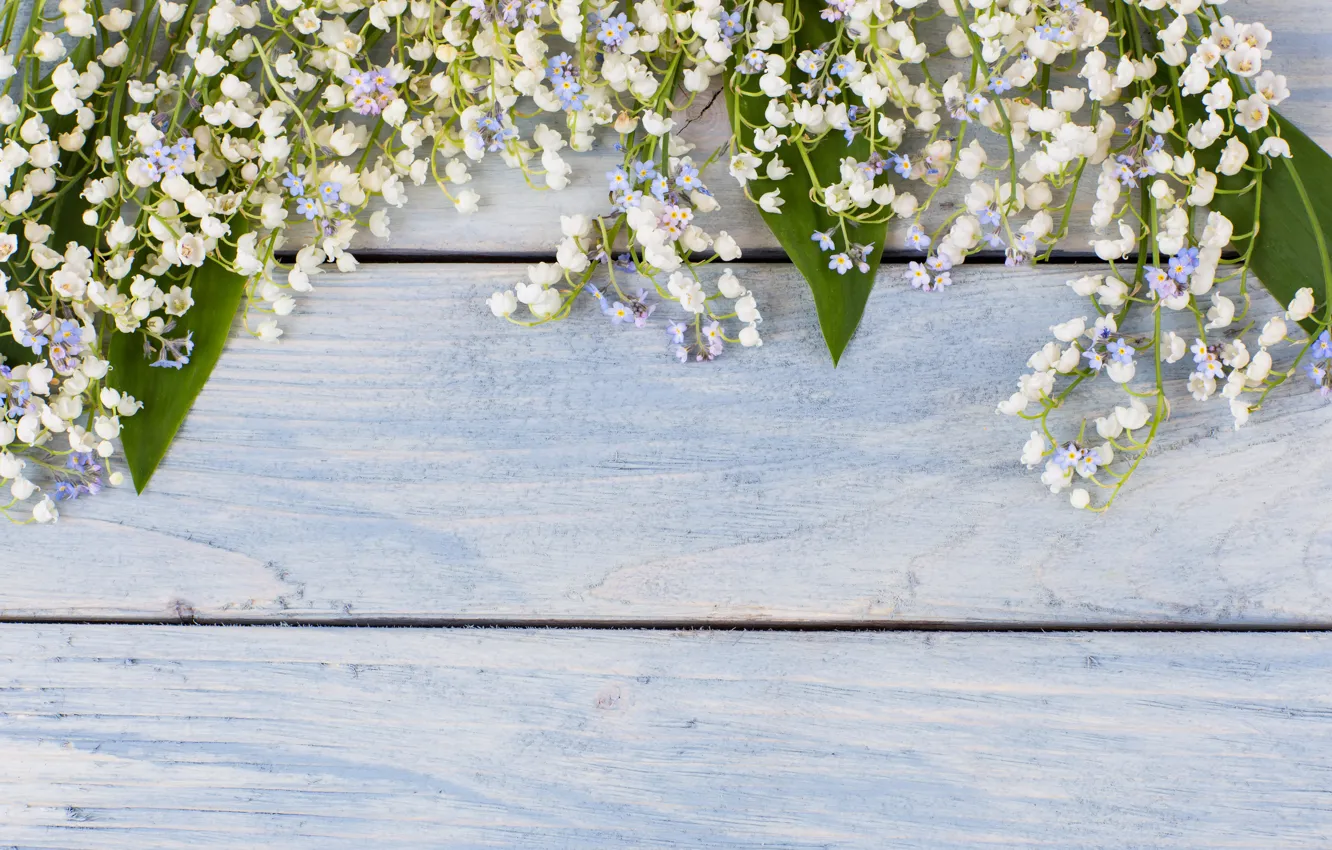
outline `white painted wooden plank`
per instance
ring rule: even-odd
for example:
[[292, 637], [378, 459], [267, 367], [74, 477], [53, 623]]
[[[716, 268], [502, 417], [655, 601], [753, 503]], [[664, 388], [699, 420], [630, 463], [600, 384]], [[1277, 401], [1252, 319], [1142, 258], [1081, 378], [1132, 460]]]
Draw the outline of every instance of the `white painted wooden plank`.
[[[323, 276], [276, 347], [244, 339], [233, 343], [146, 496], [121, 491], [72, 503], [57, 528], [0, 528], [3, 551], [60, 554], [0, 561], [0, 617], [417, 618], [750, 621], [1041, 623], [1332, 623], [1332, 523], [1325, 509], [1332, 455], [1312, 448], [1332, 444], [1332, 409], [1302, 386], [1278, 394], [1248, 428], [1236, 434], [1224, 403], [1196, 404], [1179, 388], [1188, 364], [1175, 366], [1176, 414], [1120, 504], [1104, 519], [1073, 512], [1016, 461], [1028, 429], [993, 412], [1052, 323], [1085, 311], [1058, 269], [1013, 273], [997, 267], [968, 267], [946, 294], [919, 294], [888, 268], [841, 368], [829, 367], [803, 282], [786, 266], [740, 266], [739, 275], [760, 295], [766, 343], [760, 351], [733, 349], [716, 363], [680, 365], [670, 358], [662, 324], [645, 330], [611, 326], [587, 303], [563, 326], [518, 330], [491, 318], [481, 299], [523, 274], [520, 265], [410, 265]], [[1123, 396], [1108, 389], [1099, 402], [1068, 415], [1102, 415]]]
[[1095, 635], [848, 633], [795, 634], [449, 630], [214, 629], [169, 627], [0, 626], [0, 846], [37, 850], [146, 850], [207, 847], [362, 848], [884, 848], [1322, 848], [1332, 830], [1332, 635]]
[[[407, 208], [393, 213], [393, 235], [387, 243], [366, 235], [360, 245], [379, 251], [501, 255], [515, 253], [551, 253], [560, 236], [557, 216], [574, 212], [595, 213], [608, 210], [604, 175], [621, 160], [606, 142], [597, 152], [568, 157], [574, 169], [569, 188], [561, 193], [530, 190], [520, 176], [492, 158], [481, 165], [471, 186], [483, 195], [482, 207], [475, 215], [459, 217], [434, 185], [413, 188]], [[1224, 10], [1240, 20], [1262, 20], [1275, 32], [1273, 68], [1289, 76], [1293, 95], [1281, 110], [1322, 144], [1332, 148], [1332, 20], [1328, 15], [1326, 0], [1231, 0]], [[720, 212], [699, 217], [708, 231], [727, 230], [755, 257], [778, 255], [779, 248], [756, 211], [722, 165], [715, 165], [706, 176], [721, 204]], [[696, 118], [684, 134], [706, 156], [729, 138], [724, 102], [719, 98], [707, 112]], [[1073, 223], [1075, 227], [1062, 249], [1083, 252], [1092, 233], [1087, 223], [1094, 194], [1085, 191]], [[938, 196], [935, 221], [943, 221], [966, 192], [949, 189]], [[901, 248], [905, 225], [893, 229], [888, 248]]]

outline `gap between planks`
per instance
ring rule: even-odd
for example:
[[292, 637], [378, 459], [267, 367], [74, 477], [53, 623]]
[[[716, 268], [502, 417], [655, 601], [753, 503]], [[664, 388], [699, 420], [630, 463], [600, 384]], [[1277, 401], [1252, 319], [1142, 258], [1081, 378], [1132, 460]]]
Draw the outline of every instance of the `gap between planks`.
[[[355, 248], [351, 250], [359, 264], [393, 265], [431, 264], [450, 265], [556, 263], [554, 251], [474, 252], [399, 250], [388, 248]], [[792, 262], [787, 254], [779, 249], [760, 247], [746, 250], [743, 256], [730, 264], [791, 266]], [[1107, 263], [1093, 253], [1074, 251], [1056, 251], [1049, 258], [1034, 265], [1040, 267], [1095, 265], [1107, 267]], [[881, 254], [881, 266], [904, 265], [922, 260], [926, 254], [892, 249]], [[1007, 265], [1004, 254], [980, 253], [968, 256], [965, 266], [988, 266]], [[275, 261], [290, 265], [295, 262], [296, 252], [283, 251], [275, 253]], [[691, 262], [697, 264], [713, 258], [712, 254], [691, 256]], [[1131, 254], [1119, 262], [1128, 266], [1137, 263], [1137, 254]], [[1222, 259], [1232, 261], [1238, 258], [1237, 252], [1229, 251]]]
[[792, 620], [755, 621], [749, 620], [669, 620], [653, 621], [555, 618], [547, 619], [371, 617], [346, 616], [334, 617], [237, 619], [222, 617], [195, 617], [184, 611], [179, 617], [109, 618], [81, 617], [0, 617], [0, 625], [107, 626], [208, 628], [212, 627], [443, 630], [500, 629], [533, 629], [569, 631], [718, 632], [775, 632], [798, 633], [853, 632], [963, 633], [980, 634], [1066, 634], [1095, 633], [1184, 634], [1233, 633], [1251, 634], [1332, 633], [1332, 623], [1302, 624], [1220, 624], [1149, 622], [1139, 623], [1063, 623], [1055, 621], [1031, 623], [896, 621], [837, 621], [815, 622]]

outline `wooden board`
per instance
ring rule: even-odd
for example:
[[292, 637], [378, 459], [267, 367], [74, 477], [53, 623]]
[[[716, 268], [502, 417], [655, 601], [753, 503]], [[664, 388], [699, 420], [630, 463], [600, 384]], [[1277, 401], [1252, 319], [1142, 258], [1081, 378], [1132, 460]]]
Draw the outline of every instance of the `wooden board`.
[[[358, 244], [376, 253], [424, 254], [436, 259], [520, 253], [552, 254], [559, 237], [559, 214], [607, 212], [605, 174], [622, 160], [611, 148], [612, 136], [591, 153], [568, 155], [573, 171], [569, 188], [560, 192], [530, 190], [518, 172], [507, 169], [493, 156], [482, 163], [469, 186], [482, 194], [481, 208], [475, 215], [459, 216], [433, 183], [411, 189], [407, 208], [392, 212], [393, 234], [388, 242], [366, 235]], [[1332, 19], [1326, 13], [1326, 0], [1231, 0], [1223, 10], [1241, 21], [1263, 20], [1274, 33], [1272, 68], [1289, 76], [1292, 96], [1281, 111], [1326, 147], [1332, 146]], [[736, 237], [752, 259], [781, 257], [780, 249], [752, 205], [726, 171], [724, 159], [704, 175], [722, 206], [719, 212], [699, 217], [700, 224], [711, 232], [724, 229]], [[730, 138], [723, 99], [718, 98], [709, 109], [692, 111], [684, 135], [705, 158]], [[1093, 236], [1088, 223], [1094, 192], [1083, 192], [1064, 251], [1086, 252], [1086, 241]], [[960, 178], [957, 186], [941, 193], [928, 223], [944, 221], [966, 192]], [[888, 252], [900, 255], [906, 226], [895, 226], [887, 243]], [[993, 133], [982, 136], [997, 140]]]
[[[803, 282], [785, 265], [738, 267], [761, 301], [766, 343], [759, 351], [734, 348], [714, 364], [678, 364], [669, 356], [663, 316], [648, 330], [611, 326], [588, 301], [565, 326], [518, 330], [491, 317], [482, 299], [522, 275], [521, 265], [365, 267], [355, 275], [324, 275], [277, 347], [244, 339], [233, 343], [146, 496], [122, 491], [70, 504], [57, 528], [0, 528], [0, 546], [52, 556], [0, 562], [0, 614], [7, 618], [340, 619], [370, 621], [780, 622], [1026, 624], [1332, 624], [1332, 523], [1325, 509], [1332, 454], [1309, 448], [1332, 443], [1332, 410], [1302, 384], [1276, 396], [1249, 428], [1235, 434], [1225, 403], [1198, 404], [1183, 396], [1152, 457], [1108, 518], [1074, 512], [1017, 462], [1029, 427], [994, 412], [1052, 323], [1087, 312], [1058, 269], [1016, 273], [997, 267], [969, 267], [947, 293], [919, 294], [888, 268], [841, 369], [828, 364]], [[1117, 391], [1069, 416], [1102, 415], [1123, 398]]]
[[522, 630], [405, 630], [0, 626], [0, 846], [37, 850], [145, 850], [210, 847], [356, 848], [807, 848], [1255, 848], [1324, 848], [1332, 828], [1332, 635], [998, 635], [655, 633]]

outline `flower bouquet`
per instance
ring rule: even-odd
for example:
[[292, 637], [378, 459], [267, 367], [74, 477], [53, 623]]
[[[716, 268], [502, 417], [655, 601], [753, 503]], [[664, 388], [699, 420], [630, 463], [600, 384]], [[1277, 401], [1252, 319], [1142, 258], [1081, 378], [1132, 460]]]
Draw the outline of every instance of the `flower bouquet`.
[[[1144, 457], [1170, 413], [1169, 375], [1185, 376], [1193, 399], [1225, 398], [1238, 428], [1283, 384], [1303, 373], [1326, 395], [1332, 392], [1332, 266], [1327, 247], [1332, 159], [1274, 110], [1289, 96], [1285, 78], [1270, 68], [1272, 33], [1224, 14], [1224, 3], [1187, 0], [644, 0], [635, 3], [528, 0], [196, 0], [112, 4], [6, 0], [0, 22], [0, 307], [0, 506], [13, 521], [54, 522], [61, 503], [131, 479], [144, 489], [236, 326], [267, 341], [323, 272], [355, 270], [353, 243], [363, 232], [384, 240], [411, 187], [431, 183], [464, 215], [483, 201], [470, 184], [475, 163], [497, 156], [536, 190], [566, 188], [580, 152], [610, 145], [621, 163], [607, 174], [604, 206], [561, 218], [551, 258], [487, 301], [495, 315], [521, 326], [554, 322], [581, 308], [666, 335], [668, 351], [683, 362], [714, 360], [728, 345], [761, 346], [758, 298], [735, 273], [707, 267], [741, 257], [742, 245], [706, 223], [719, 206], [709, 182], [736, 179], [806, 280], [834, 364], [855, 334], [885, 250], [911, 252], [904, 281], [924, 293], [944, 293], [969, 258], [1000, 255], [1015, 270], [1064, 250], [1091, 249], [1107, 268], [1068, 282], [1089, 303], [1084, 315], [1057, 324], [999, 411], [1034, 423], [1020, 459], [1077, 507], [1107, 508]], [[696, 150], [680, 133], [685, 112], [720, 90], [729, 115], [731, 138], [717, 151]], [[1058, 426], [1051, 414], [1070, 408], [1078, 390], [1105, 382], [1123, 389], [1123, 403]], [[1282, 316], [1250, 315], [1252, 283], [1289, 305]], [[1095, 229], [1090, 244], [1070, 244], [1075, 222]]]

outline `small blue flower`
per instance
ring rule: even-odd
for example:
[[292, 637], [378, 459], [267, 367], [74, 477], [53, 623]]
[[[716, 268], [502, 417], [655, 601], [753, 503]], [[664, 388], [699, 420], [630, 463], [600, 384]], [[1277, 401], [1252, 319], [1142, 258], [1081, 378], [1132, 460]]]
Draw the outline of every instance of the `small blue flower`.
[[1172, 298], [1182, 294], [1183, 290], [1179, 283], [1175, 281], [1167, 270], [1155, 267], [1149, 266], [1144, 269], [1145, 279], [1153, 292], [1160, 298]]
[[854, 265], [853, 260], [845, 253], [838, 253], [829, 258], [828, 268], [835, 271], [840, 275], [845, 275]]
[[1332, 359], [1332, 333], [1325, 329], [1312, 345], [1310, 353], [1314, 360], [1321, 360]]
[[832, 238], [832, 234], [836, 228], [830, 228], [829, 230], [821, 232], [816, 232], [811, 235], [811, 241], [816, 241], [819, 245], [820, 249], [824, 251], [830, 251], [834, 250], [835, 244]]
[[691, 190], [697, 186], [699, 173], [698, 169], [689, 163], [685, 162], [680, 165], [676, 173], [675, 182], [678, 187], [687, 190]]
[[1134, 167], [1135, 161], [1132, 156], [1126, 155], [1121, 155], [1116, 158], [1117, 164], [1113, 168], [1111, 173], [1126, 187], [1132, 188], [1137, 186], [1137, 176]]
[[364, 72], [355, 69], [351, 69], [341, 77], [343, 82], [351, 87], [353, 95], [363, 95], [368, 93], [373, 90], [373, 84], [370, 80], [370, 75]]
[[1182, 284], [1186, 284], [1194, 271], [1199, 267], [1199, 252], [1197, 248], [1189, 248], [1178, 253], [1167, 262], [1167, 270], [1171, 278]]
[[730, 13], [722, 13], [719, 20], [722, 29], [720, 34], [725, 38], [731, 38], [744, 32], [744, 26], [741, 18], [741, 14], [738, 10]]
[[560, 53], [548, 60], [547, 67], [548, 76], [553, 79], [559, 77], [572, 76], [572, 57], [567, 53]]
[[931, 275], [922, 263], [913, 261], [908, 264], [908, 270], [904, 272], [904, 276], [913, 288], [921, 289], [925, 291], [930, 291], [932, 287]]
[[62, 481], [54, 486], [54, 501], [69, 501], [78, 498], [79, 492], [78, 487], [67, 481]]
[[582, 88], [580, 84], [571, 77], [562, 76], [554, 78], [554, 89], [564, 108], [571, 111], [581, 111], [582, 107], [586, 100], [586, 95], [581, 94]]
[[145, 157], [153, 164], [160, 164], [165, 156], [169, 156], [169, 151], [165, 148], [160, 140], [157, 140], [144, 150]]
[[61, 320], [53, 336], [54, 341], [63, 345], [73, 354], [79, 353], [84, 331], [82, 326], [73, 320]]
[[[12, 414], [20, 414], [25, 412], [29, 409], [32, 397], [31, 387], [28, 381], [20, 381], [10, 384], [7, 395], [9, 402], [8, 411]], [[9, 379], [10, 374], [8, 367], [0, 367], [0, 374]], [[0, 398], [6, 397], [6, 393], [0, 393]], [[5, 408], [0, 408], [1, 413]]]
[[604, 314], [610, 318], [613, 324], [617, 324], [633, 319], [632, 310], [619, 301], [615, 301], [610, 307], [603, 309]]
[[522, 4], [517, 0], [505, 0], [500, 12], [500, 18], [508, 27], [516, 27], [519, 23], [518, 18], [518, 14]]
[[302, 197], [305, 192], [304, 181], [289, 170], [281, 183], [288, 191], [291, 196], [296, 197]]
[[172, 157], [164, 157], [161, 163], [157, 166], [162, 177], [167, 177], [180, 176], [183, 172], [183, 166], [178, 160]]
[[631, 168], [631, 173], [635, 182], [641, 184], [652, 180], [657, 174], [654, 162], [641, 160], [635, 162]]
[[629, 22], [626, 14], [621, 13], [602, 21], [597, 37], [601, 42], [609, 47], [617, 47], [621, 46], [630, 33], [635, 29], [635, 25]]
[[1057, 42], [1062, 42], [1067, 40], [1069, 36], [1068, 31], [1064, 28], [1047, 24], [1039, 26], [1035, 30], [1037, 37], [1043, 40]]
[[312, 220], [319, 214], [319, 204], [312, 198], [301, 197], [296, 204], [296, 210], [297, 214], [302, 215], [308, 220]]
[[1109, 354], [1112, 360], [1117, 363], [1125, 364], [1133, 362], [1133, 356], [1137, 351], [1129, 345], [1125, 339], [1121, 338], [1118, 341], [1109, 347]]
[[912, 169], [912, 164], [908, 156], [901, 155], [896, 155], [893, 157], [894, 169], [898, 175], [905, 178], [909, 177]]
[[101, 466], [96, 461], [96, 457], [92, 453], [74, 452], [69, 455], [66, 464], [67, 468], [78, 473], [96, 473], [101, 471]]
[[700, 329], [703, 339], [695, 349], [697, 361], [710, 361], [721, 355], [724, 351], [725, 345], [722, 335], [720, 322], [714, 321]]
[[931, 246], [932, 240], [919, 225], [913, 225], [908, 231], [906, 239], [906, 245], [917, 250], [925, 251]]
[[630, 208], [642, 206], [643, 193], [637, 190], [631, 190], [619, 196], [617, 201], [616, 206], [619, 211], [625, 211]]
[[36, 355], [40, 355], [44, 347], [48, 344], [49, 340], [46, 336], [41, 334], [34, 336], [25, 330], [19, 330], [15, 332], [16, 334], [16, 340], [19, 344], [28, 348]]
[[630, 179], [628, 173], [621, 167], [616, 167], [612, 171], [606, 172], [609, 188], [613, 191], [623, 191], [628, 189], [630, 185]]
[[1099, 467], [1099, 462], [1094, 452], [1084, 449], [1080, 453], [1075, 465], [1076, 471], [1081, 475], [1088, 477], [1094, 475], [1097, 471]]
[[1067, 470], [1076, 465], [1082, 457], [1082, 450], [1074, 443], [1070, 442], [1056, 451], [1053, 456], [1053, 461], [1061, 470]]
[[671, 337], [671, 341], [676, 344], [681, 344], [684, 342], [685, 334], [688, 326], [683, 322], [673, 321], [668, 324], [667, 330]]
[[1224, 373], [1224, 367], [1219, 358], [1210, 353], [1204, 360], [1200, 362], [1196, 370], [1200, 374], [1204, 377], [1220, 378]]
[[338, 203], [342, 184], [325, 180], [319, 187], [319, 193], [324, 202], [330, 204]]
[[796, 64], [799, 69], [808, 75], [812, 76], [818, 73], [824, 62], [826, 55], [825, 51], [821, 48], [813, 51], [803, 51], [797, 59]]

